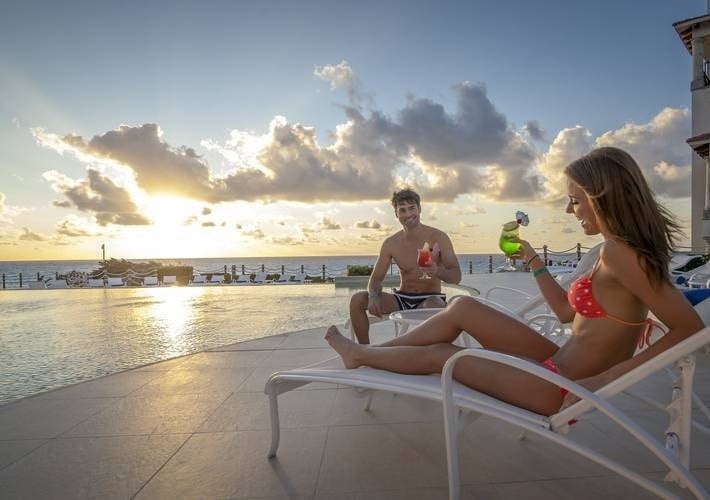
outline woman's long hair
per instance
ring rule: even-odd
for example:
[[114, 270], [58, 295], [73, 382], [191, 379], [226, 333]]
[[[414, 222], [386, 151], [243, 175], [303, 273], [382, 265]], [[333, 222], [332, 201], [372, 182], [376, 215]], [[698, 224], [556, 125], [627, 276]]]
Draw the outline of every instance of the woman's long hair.
[[669, 264], [672, 250], [677, 239], [682, 233], [680, 226], [673, 215], [656, 200], [635, 160], [623, 150], [612, 147], [601, 147], [569, 164], [565, 169], [565, 174], [587, 194], [601, 226], [609, 234], [637, 250], [641, 264], [653, 286], [669, 279]]

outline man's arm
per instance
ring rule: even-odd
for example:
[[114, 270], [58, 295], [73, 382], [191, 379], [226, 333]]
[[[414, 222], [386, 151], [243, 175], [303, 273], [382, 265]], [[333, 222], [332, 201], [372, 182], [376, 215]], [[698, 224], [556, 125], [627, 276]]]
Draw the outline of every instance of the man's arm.
[[389, 239], [382, 244], [379, 255], [369, 279], [368, 284], [368, 305], [367, 310], [373, 315], [381, 318], [383, 315], [381, 296], [383, 281], [392, 258], [388, 243]]
[[379, 254], [368, 282], [368, 294], [371, 299], [380, 295], [382, 291], [382, 284], [392, 260], [392, 255], [389, 249], [389, 238], [382, 245]]
[[458, 284], [461, 280], [461, 271], [459, 262], [454, 250], [453, 245], [450, 239], [445, 233], [441, 232], [441, 235], [439, 239], [440, 257], [440, 262], [436, 270], [436, 276], [443, 281], [452, 284]]

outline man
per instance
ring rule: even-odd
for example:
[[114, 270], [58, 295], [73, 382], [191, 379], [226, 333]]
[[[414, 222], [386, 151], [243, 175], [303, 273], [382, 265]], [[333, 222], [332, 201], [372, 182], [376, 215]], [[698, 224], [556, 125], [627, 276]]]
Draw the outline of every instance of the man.
[[[350, 313], [352, 328], [360, 344], [369, 344], [369, 322], [366, 312], [379, 317], [394, 311], [421, 308], [446, 307], [445, 295], [441, 293], [441, 281], [456, 284], [461, 280], [461, 270], [450, 239], [445, 233], [435, 228], [421, 224], [420, 219], [421, 212], [420, 195], [408, 188], [394, 192], [391, 202], [397, 218], [404, 229], [385, 239], [368, 283], [368, 290], [355, 293], [350, 300]], [[382, 292], [382, 284], [392, 260], [396, 263], [400, 271], [400, 287], [391, 293]], [[426, 242], [432, 250], [432, 267], [422, 268], [417, 265], [417, 250], [422, 248]], [[426, 279], [425, 274], [432, 278]]]

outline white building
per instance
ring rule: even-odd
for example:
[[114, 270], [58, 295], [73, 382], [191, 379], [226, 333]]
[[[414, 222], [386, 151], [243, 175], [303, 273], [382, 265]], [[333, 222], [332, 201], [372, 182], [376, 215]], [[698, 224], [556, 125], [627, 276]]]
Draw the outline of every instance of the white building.
[[710, 0], [708, 0], [708, 11], [705, 15], [677, 22], [673, 26], [692, 57], [691, 96], [691, 111], [692, 115], [691, 136], [687, 141], [694, 152], [692, 156], [691, 205], [691, 245], [693, 250], [708, 253], [710, 252], [710, 85]]

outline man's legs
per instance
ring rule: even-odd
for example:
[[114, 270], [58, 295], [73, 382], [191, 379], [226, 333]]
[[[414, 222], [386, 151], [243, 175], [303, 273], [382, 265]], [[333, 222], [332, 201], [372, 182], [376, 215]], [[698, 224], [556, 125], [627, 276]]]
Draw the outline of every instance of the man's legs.
[[[365, 291], [355, 292], [351, 298], [349, 307], [350, 313], [351, 327], [357, 339], [360, 344], [369, 344], [369, 320], [367, 315], [368, 299], [368, 293]], [[394, 296], [388, 293], [383, 292], [380, 298], [384, 315], [399, 309]]]

